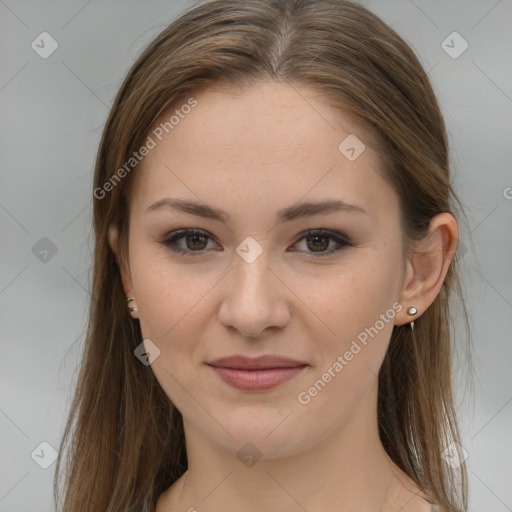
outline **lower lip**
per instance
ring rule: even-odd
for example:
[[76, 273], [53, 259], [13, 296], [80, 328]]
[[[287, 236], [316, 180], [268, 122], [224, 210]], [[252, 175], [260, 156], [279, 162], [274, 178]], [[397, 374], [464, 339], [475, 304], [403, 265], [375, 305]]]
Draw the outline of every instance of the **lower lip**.
[[233, 387], [243, 390], [258, 391], [271, 389], [290, 380], [297, 375], [307, 367], [307, 365], [302, 366], [285, 368], [277, 368], [257, 370], [246, 370], [211, 366], [222, 380]]

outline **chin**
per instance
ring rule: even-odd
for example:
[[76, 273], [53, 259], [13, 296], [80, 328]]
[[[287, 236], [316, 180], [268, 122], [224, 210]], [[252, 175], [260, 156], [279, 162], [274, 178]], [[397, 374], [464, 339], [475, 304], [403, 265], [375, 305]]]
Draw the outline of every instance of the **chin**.
[[239, 414], [232, 413], [229, 418], [225, 418], [222, 424], [226, 430], [219, 428], [215, 428], [215, 435], [212, 430], [207, 434], [213, 441], [238, 455], [243, 455], [244, 451], [253, 452], [263, 459], [274, 459], [287, 457], [308, 449], [308, 445], [314, 446], [315, 442], [304, 430], [304, 425], [300, 426], [297, 422], [296, 415], [291, 408], [282, 411], [264, 412], [259, 408], [251, 414], [245, 414], [243, 411]]

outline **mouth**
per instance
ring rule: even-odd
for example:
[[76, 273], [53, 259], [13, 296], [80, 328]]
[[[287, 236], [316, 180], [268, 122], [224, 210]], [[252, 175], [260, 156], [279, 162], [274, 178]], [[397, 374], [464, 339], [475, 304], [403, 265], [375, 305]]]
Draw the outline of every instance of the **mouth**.
[[274, 388], [294, 378], [311, 365], [304, 362], [277, 356], [268, 355], [255, 358], [250, 358], [243, 356], [232, 356], [220, 359], [207, 363], [224, 382], [237, 389], [251, 391], [261, 391]]

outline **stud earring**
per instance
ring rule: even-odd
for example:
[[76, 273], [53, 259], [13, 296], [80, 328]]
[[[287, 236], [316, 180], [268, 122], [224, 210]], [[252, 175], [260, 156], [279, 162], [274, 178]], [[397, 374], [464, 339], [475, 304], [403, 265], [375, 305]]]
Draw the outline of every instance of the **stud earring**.
[[[139, 310], [138, 309], [137, 307], [130, 307], [128, 306], [131, 313]], [[127, 300], [128, 305], [129, 304], [132, 301], [136, 299], [132, 297], [127, 298]]]
[[[407, 309], [407, 313], [409, 316], [413, 316], [417, 314], [418, 313], [418, 309], [416, 308], [417, 307], [411, 306]], [[414, 328], [414, 322], [413, 320], [410, 324], [411, 330], [415, 329]]]

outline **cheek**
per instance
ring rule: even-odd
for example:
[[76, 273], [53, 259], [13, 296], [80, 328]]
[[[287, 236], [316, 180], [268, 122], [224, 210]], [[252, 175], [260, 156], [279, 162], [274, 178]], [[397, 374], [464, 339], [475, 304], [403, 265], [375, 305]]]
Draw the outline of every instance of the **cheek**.
[[191, 369], [194, 363], [197, 346], [196, 340], [200, 339], [206, 318], [212, 313], [207, 311], [208, 305], [207, 296], [213, 285], [209, 282], [208, 278], [202, 279], [192, 272], [192, 266], [173, 264], [165, 253], [164, 249], [156, 251], [152, 249], [139, 249], [134, 251], [132, 260], [134, 283], [137, 295], [140, 323], [143, 339], [149, 339], [158, 347], [160, 354], [151, 365], [151, 369], [164, 391], [178, 409], [188, 411], [190, 407], [190, 396], [186, 390], [193, 391], [197, 385], [195, 374]]
[[399, 260], [392, 254], [366, 254], [361, 253], [346, 265], [341, 265], [326, 278], [323, 286], [315, 285], [314, 291], [309, 291], [308, 298], [312, 310], [322, 311], [322, 318], [338, 335], [353, 336], [363, 328], [374, 324], [376, 320], [390, 308], [398, 296], [398, 287], [400, 272]]
[[[393, 290], [397, 283], [391, 278], [395, 271], [383, 272], [382, 263], [377, 262], [372, 266], [362, 259], [351, 268], [349, 273], [340, 273], [337, 280], [331, 280], [328, 291], [323, 298], [324, 309], [322, 319], [334, 333], [325, 334], [325, 329], [316, 333], [316, 346], [318, 356], [316, 368], [307, 385], [300, 390], [301, 394], [297, 399], [304, 413], [309, 412], [311, 417], [321, 416], [324, 411], [330, 411], [331, 418], [327, 422], [333, 427], [349, 417], [366, 394], [375, 386], [380, 366], [385, 356], [394, 324], [395, 311], [392, 306], [394, 302]], [[321, 304], [317, 302], [317, 307], [321, 309]]]
[[335, 364], [339, 355], [343, 357], [343, 370], [336, 372], [334, 368], [330, 371], [345, 377], [337, 379], [339, 385], [348, 378], [356, 388], [359, 381], [361, 385], [377, 372], [385, 355], [394, 324], [396, 311], [393, 307], [398, 296], [398, 286], [401, 269], [397, 250], [385, 250], [381, 248], [379, 251], [361, 251], [355, 259], [345, 266], [340, 266], [326, 282], [326, 286], [310, 296], [312, 310], [320, 312], [319, 316], [329, 330], [323, 329], [321, 336], [319, 329], [317, 335], [317, 347], [320, 353], [320, 363], [318, 371], [321, 375]]
[[[206, 296], [210, 287], [207, 279], [203, 279], [193, 274], [192, 265], [177, 264], [172, 262], [164, 247], [152, 246], [152, 244], [138, 244], [134, 238], [133, 250], [130, 254], [133, 284], [136, 291], [141, 329], [144, 337], [152, 339], [157, 345], [162, 345], [168, 350], [168, 340], [172, 339], [174, 344], [180, 345], [180, 332], [184, 325], [191, 326], [191, 321], [198, 315], [196, 310], [200, 304], [199, 298]], [[186, 340], [182, 339], [184, 345]]]

